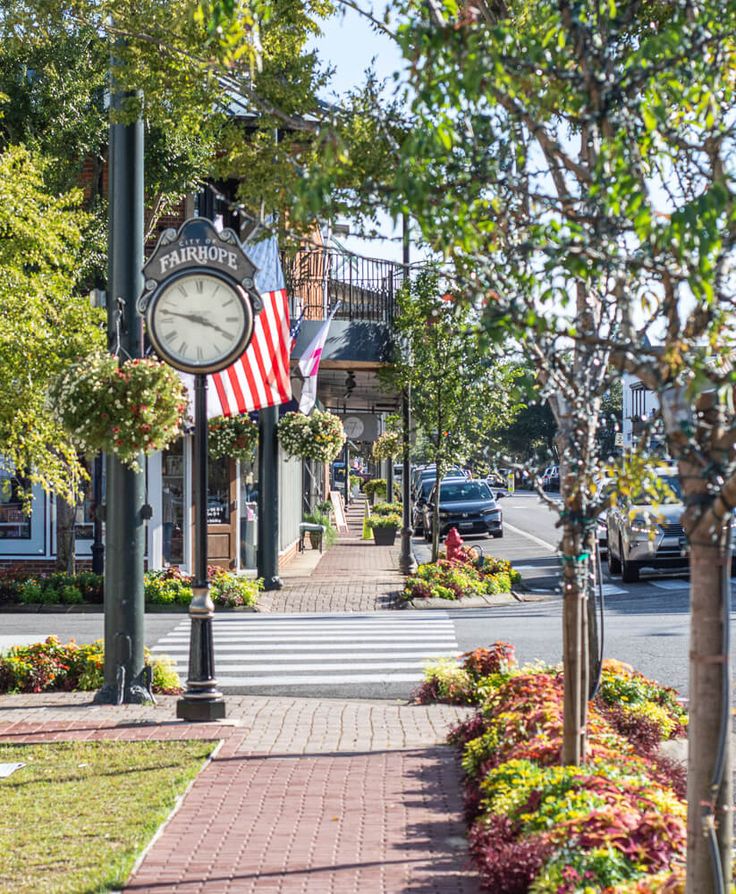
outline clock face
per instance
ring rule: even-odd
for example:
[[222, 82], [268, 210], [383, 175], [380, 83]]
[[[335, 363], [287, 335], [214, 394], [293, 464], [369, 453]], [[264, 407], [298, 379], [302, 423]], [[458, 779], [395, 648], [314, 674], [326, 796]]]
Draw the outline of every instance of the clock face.
[[346, 417], [344, 420], [344, 430], [348, 438], [357, 439], [363, 434], [364, 429], [364, 425], [361, 419], [357, 417]]
[[148, 332], [156, 352], [173, 366], [188, 372], [215, 372], [228, 366], [243, 353], [251, 337], [253, 326], [253, 316], [250, 304], [238, 286], [211, 272], [190, 271], [165, 283], [151, 301], [147, 315]]

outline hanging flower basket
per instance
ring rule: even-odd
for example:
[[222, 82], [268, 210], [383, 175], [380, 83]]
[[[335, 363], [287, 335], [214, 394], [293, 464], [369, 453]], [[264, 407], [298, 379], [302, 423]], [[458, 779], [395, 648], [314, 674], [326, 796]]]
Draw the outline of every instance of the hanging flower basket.
[[218, 416], [209, 420], [208, 429], [208, 439], [209, 454], [215, 459], [228, 457], [245, 462], [254, 462], [258, 440], [258, 425], [247, 415], [229, 416]]
[[399, 455], [402, 449], [401, 434], [394, 432], [383, 432], [374, 443], [372, 449], [372, 455], [374, 460], [379, 461], [393, 458]]
[[340, 452], [345, 442], [346, 437], [342, 422], [337, 416], [331, 413], [314, 410], [309, 417], [297, 412], [291, 412], [284, 415], [278, 424], [278, 434], [280, 443], [288, 455], [321, 462], [331, 462]]
[[69, 367], [50, 388], [49, 397], [54, 414], [84, 452], [91, 454], [102, 452], [114, 454], [122, 463], [136, 471], [140, 471], [138, 458], [141, 453], [148, 455], [166, 448], [180, 435], [187, 408], [187, 394], [178, 373], [171, 366], [149, 359], [135, 359], [119, 364], [115, 355], [96, 353]]

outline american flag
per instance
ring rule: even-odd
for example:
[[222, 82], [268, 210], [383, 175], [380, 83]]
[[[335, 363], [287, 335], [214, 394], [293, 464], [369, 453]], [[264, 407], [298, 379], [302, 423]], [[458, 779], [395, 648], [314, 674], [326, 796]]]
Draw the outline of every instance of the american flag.
[[290, 370], [289, 365], [291, 341], [288, 297], [280, 261], [276, 239], [272, 237], [246, 246], [246, 252], [258, 270], [255, 282], [263, 303], [263, 310], [255, 319], [252, 341], [243, 355], [231, 367], [210, 376], [210, 387], [208, 391], [208, 417], [221, 415], [232, 416], [271, 406], [283, 404], [291, 400]]

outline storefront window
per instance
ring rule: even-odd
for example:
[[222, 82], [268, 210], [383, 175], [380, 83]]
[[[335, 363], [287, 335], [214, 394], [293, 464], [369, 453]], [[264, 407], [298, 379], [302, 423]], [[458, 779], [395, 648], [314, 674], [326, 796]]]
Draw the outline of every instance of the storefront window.
[[26, 478], [11, 473], [4, 469], [0, 469], [0, 539], [9, 540], [29, 540], [31, 536], [31, 514], [24, 510], [24, 495], [29, 494], [31, 489], [30, 483]]
[[240, 560], [243, 568], [257, 568], [258, 497], [257, 462], [250, 463], [240, 461], [240, 492], [239, 496], [240, 516]]
[[82, 461], [90, 479], [84, 482], [82, 500], [75, 506], [75, 536], [77, 540], [92, 540], [94, 537], [93, 500], [92, 463], [85, 460]]
[[208, 499], [207, 512], [208, 524], [230, 524], [230, 488], [231, 484], [230, 471], [230, 460], [227, 456], [216, 459], [209, 457], [208, 468]]
[[183, 439], [179, 438], [162, 456], [162, 496], [163, 562], [168, 565], [180, 565], [184, 563], [184, 510], [185, 504], [184, 449]]

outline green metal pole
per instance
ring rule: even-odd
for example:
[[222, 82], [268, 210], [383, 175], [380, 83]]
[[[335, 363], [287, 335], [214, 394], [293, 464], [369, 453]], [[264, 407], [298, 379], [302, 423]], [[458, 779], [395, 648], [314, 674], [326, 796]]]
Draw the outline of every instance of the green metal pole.
[[[96, 701], [104, 703], [139, 703], [151, 700], [150, 679], [144, 668], [144, 622], [145, 484], [143, 472], [134, 472], [110, 455], [106, 457], [107, 476], [105, 550], [104, 687], [97, 693]], [[140, 117], [130, 123], [117, 123], [114, 116], [132, 96], [118, 91], [113, 83], [109, 148], [110, 201], [109, 232], [108, 329], [111, 347], [123, 359], [141, 357], [143, 353], [142, 322], [135, 306], [144, 284], [142, 275], [144, 236], [143, 168], [143, 123]]]
[[386, 480], [387, 481], [386, 496], [386, 500], [389, 502], [393, 502], [394, 498], [394, 461], [393, 457], [389, 457], [388, 460]]
[[[411, 538], [413, 533], [410, 480], [411, 473], [410, 450], [411, 408], [411, 385], [407, 384], [402, 393], [402, 520], [401, 543], [399, 561], [400, 570], [405, 574], [411, 574], [416, 570], [417, 564], [413, 554]], [[403, 284], [407, 288], [409, 280], [410, 248], [410, 239], [408, 215], [403, 214]]]
[[278, 407], [269, 407], [259, 410], [259, 480], [258, 549], [257, 557], [258, 575], [264, 580], [264, 590], [277, 590], [282, 588], [282, 582], [279, 576], [279, 489], [278, 484], [279, 456], [276, 426], [278, 419]]

